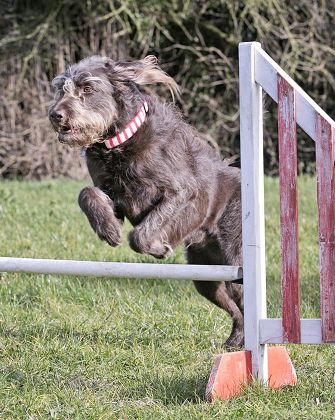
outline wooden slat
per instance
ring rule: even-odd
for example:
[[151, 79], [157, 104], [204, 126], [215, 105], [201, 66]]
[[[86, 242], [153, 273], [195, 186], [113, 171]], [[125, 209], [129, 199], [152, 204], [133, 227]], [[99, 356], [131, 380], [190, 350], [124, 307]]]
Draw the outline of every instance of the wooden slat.
[[298, 245], [298, 214], [297, 171], [296, 115], [295, 108], [295, 89], [288, 84], [288, 82], [278, 74], [278, 131], [279, 153], [280, 193], [280, 215], [281, 237], [281, 254], [282, 300], [283, 338], [285, 343], [299, 343], [301, 339], [300, 322], [300, 291], [299, 268]]
[[323, 343], [335, 342], [335, 184], [334, 161], [334, 131], [332, 125], [322, 117], [318, 115], [316, 118], [316, 130], [317, 134], [316, 147], [317, 189], [319, 230], [320, 268], [321, 303], [322, 337]]

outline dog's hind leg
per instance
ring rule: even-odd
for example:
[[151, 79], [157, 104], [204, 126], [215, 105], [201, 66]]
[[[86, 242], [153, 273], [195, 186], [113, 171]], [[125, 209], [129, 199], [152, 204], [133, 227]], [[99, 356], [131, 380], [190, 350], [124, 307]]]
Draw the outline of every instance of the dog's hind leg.
[[227, 348], [241, 347], [244, 343], [244, 331], [243, 314], [235, 301], [231, 297], [227, 289], [226, 283], [222, 282], [194, 281], [195, 286], [198, 292], [219, 307], [223, 309], [231, 316], [233, 324], [231, 333], [225, 344]]
[[102, 191], [96, 187], [86, 187], [79, 194], [78, 202], [81, 209], [86, 215], [91, 226], [95, 232], [96, 232], [100, 239], [105, 241], [110, 245], [114, 247], [120, 244], [122, 232], [122, 220], [116, 217], [112, 200]]
[[[225, 344], [228, 349], [243, 346], [244, 342], [243, 304], [242, 291], [242, 286], [223, 282], [194, 281], [195, 287], [200, 294], [219, 307], [223, 309], [231, 316], [233, 325], [231, 333]], [[206, 244], [192, 245], [187, 248], [187, 259], [190, 264], [219, 265], [225, 264], [219, 245], [214, 239]]]

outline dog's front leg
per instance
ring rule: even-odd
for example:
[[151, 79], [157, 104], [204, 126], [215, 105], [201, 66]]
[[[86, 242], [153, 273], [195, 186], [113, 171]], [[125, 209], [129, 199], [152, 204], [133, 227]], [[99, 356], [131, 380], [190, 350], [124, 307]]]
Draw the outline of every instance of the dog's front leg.
[[207, 206], [200, 202], [201, 200], [195, 198], [190, 195], [186, 196], [183, 194], [165, 199], [148, 214], [145, 218], [129, 235], [129, 243], [131, 248], [137, 252], [151, 255], [157, 258], [166, 258], [172, 254], [174, 248], [181, 243], [187, 236], [201, 225], [206, 215]]
[[101, 240], [105, 241], [110, 245], [114, 247], [120, 244], [122, 231], [122, 221], [116, 217], [112, 200], [102, 191], [96, 187], [86, 187], [79, 194], [78, 202], [81, 209], [86, 215], [91, 226]]

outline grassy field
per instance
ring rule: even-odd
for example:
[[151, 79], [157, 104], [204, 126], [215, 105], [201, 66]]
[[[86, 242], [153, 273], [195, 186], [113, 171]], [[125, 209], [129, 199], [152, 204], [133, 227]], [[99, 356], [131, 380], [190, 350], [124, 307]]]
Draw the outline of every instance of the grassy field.
[[[253, 384], [242, 396], [228, 402], [204, 403], [204, 390], [214, 356], [222, 351], [222, 344], [229, 332], [230, 322], [228, 317], [196, 293], [191, 282], [61, 277], [45, 275], [1, 274], [0, 283], [0, 417], [8, 419], [76, 418], [81, 419], [157, 419], [257, 418], [262, 419], [335, 418], [334, 346], [290, 346], [289, 350], [299, 378], [299, 386], [273, 392]], [[82, 183], [66, 181], [39, 182], [0, 182], [0, 254], [21, 257], [64, 258], [115, 261], [154, 261], [148, 257], [137, 255], [127, 248], [126, 234], [121, 248], [113, 249], [96, 239], [75, 202]], [[305, 177], [300, 180], [300, 232], [302, 311], [304, 317], [319, 317], [319, 292], [315, 194], [315, 182]], [[269, 316], [280, 316], [280, 289], [278, 211], [278, 180], [266, 179], [267, 264]], [[179, 249], [168, 262], [184, 262], [183, 252]]]

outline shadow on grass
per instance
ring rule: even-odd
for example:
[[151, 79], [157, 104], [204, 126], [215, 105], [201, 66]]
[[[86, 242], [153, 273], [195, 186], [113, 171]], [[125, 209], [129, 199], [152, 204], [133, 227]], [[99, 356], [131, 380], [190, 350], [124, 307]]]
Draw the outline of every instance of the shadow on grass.
[[146, 400], [150, 394], [150, 399], [156, 402], [159, 402], [165, 406], [178, 406], [188, 404], [197, 404], [205, 402], [205, 391], [210, 371], [207, 376], [196, 371], [190, 372], [185, 372], [186, 367], [181, 371], [176, 375], [148, 375], [141, 378], [141, 385], [129, 390], [128, 398], [130, 397], [140, 400]]

